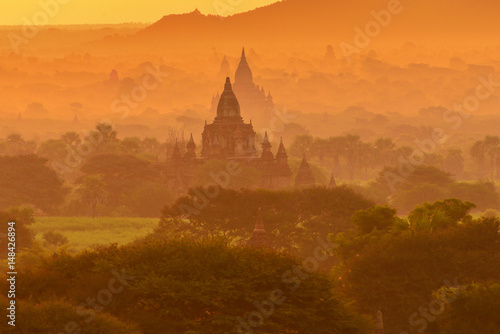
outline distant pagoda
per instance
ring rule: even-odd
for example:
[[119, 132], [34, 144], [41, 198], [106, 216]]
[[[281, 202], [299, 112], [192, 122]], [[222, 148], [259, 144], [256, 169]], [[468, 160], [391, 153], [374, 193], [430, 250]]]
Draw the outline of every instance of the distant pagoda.
[[256, 220], [255, 227], [247, 243], [247, 246], [258, 248], [261, 247], [270, 247], [271, 245], [264, 226], [262, 218], [261, 208], [259, 207]]
[[300, 187], [305, 187], [314, 185], [316, 182], [315, 178], [306, 159], [305, 153], [304, 155], [300, 165], [295, 181], [295, 186]]

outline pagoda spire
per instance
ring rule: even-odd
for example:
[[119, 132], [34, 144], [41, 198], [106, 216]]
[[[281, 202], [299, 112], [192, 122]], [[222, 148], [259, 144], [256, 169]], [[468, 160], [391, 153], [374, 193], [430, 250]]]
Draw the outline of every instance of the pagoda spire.
[[311, 186], [315, 184], [316, 182], [315, 178], [311, 170], [306, 158], [305, 154], [304, 153], [295, 181], [295, 186], [301, 187], [302, 186]]
[[284, 157], [285, 159], [289, 156], [287, 154], [284, 146], [282, 136], [280, 139], [280, 143], [276, 157]]
[[332, 173], [331, 178], [329, 182], [328, 187], [330, 189], [336, 188], [337, 186], [333, 172]]
[[243, 48], [241, 58], [237, 69], [235, 73], [235, 85], [241, 85], [239, 84], [248, 85], [254, 85], [253, 82], [253, 75], [251, 70], [247, 61], [244, 46]]
[[194, 141], [192, 133], [191, 134], [189, 141], [186, 146], [186, 153], [184, 157], [187, 158], [195, 158], [196, 156], [195, 149], [196, 151], [196, 145]]
[[264, 139], [262, 143], [262, 152], [261, 159], [263, 160], [270, 161], [274, 160], [274, 156], [272, 152], [271, 153], [271, 148], [272, 146], [268, 138], [268, 135], [266, 130]]
[[375, 334], [385, 334], [384, 327], [383, 315], [381, 311], [378, 311], [376, 317], [376, 323], [375, 330]]
[[263, 223], [262, 217], [261, 208], [259, 207], [256, 220], [255, 227], [248, 241], [247, 245], [251, 247], [269, 247], [270, 243]]
[[240, 117], [240, 106], [236, 96], [232, 88], [231, 81], [228, 76], [225, 83], [224, 90], [220, 98], [217, 108], [217, 117], [231, 117], [233, 116]]

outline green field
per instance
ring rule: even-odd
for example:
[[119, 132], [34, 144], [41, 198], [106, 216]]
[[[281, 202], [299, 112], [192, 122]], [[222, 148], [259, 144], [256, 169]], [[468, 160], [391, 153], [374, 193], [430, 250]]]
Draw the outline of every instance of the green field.
[[132, 241], [137, 238], [142, 237], [153, 231], [158, 224], [159, 218], [137, 218], [103, 217], [94, 218], [86, 217], [37, 217], [35, 223], [29, 227], [35, 235], [35, 239], [43, 244], [43, 234], [49, 231], [58, 232], [65, 236], [68, 240], [68, 251], [73, 252], [79, 251], [97, 245], [107, 245], [111, 243], [125, 244]]

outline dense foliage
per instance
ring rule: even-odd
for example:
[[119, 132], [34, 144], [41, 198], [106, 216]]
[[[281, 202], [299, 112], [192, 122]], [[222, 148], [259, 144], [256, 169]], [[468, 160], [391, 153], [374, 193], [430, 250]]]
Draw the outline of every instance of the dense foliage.
[[[146, 242], [142, 241], [122, 247], [107, 247], [75, 256], [65, 254], [41, 259], [35, 255], [26, 254], [23, 267], [18, 276], [18, 299], [39, 303], [54, 298], [65, 298], [68, 304], [86, 306], [78, 312], [80, 318], [67, 315], [59, 318], [74, 319], [79, 324], [97, 314], [111, 314], [120, 320], [135, 323], [143, 333], [236, 333], [240, 325], [245, 333], [247, 325], [262, 333], [370, 333], [368, 322], [351, 311], [333, 292], [333, 283], [329, 276], [289, 256], [267, 251], [248, 248], [231, 247], [224, 241], [215, 239], [201, 241], [181, 240]], [[42, 319], [40, 326], [48, 326], [53, 323]], [[105, 299], [106, 289], [112, 291]]]
[[206, 197], [203, 206], [203, 188], [192, 189], [188, 196], [180, 198], [172, 205], [164, 208], [160, 224], [160, 228], [172, 234], [178, 234], [199, 236], [222, 235], [233, 238], [246, 240], [254, 228], [258, 209], [261, 208], [263, 221], [274, 247], [307, 256], [315, 246], [317, 237], [325, 238], [330, 233], [345, 231], [351, 228], [349, 217], [358, 210], [368, 208], [374, 204], [346, 187], [339, 187], [332, 189], [318, 187], [316, 188], [287, 190], [279, 191], [257, 190], [234, 190], [220, 189], [216, 197], [210, 198]]
[[[381, 309], [385, 315], [386, 329], [388, 333], [412, 332], [423, 327], [423, 307], [429, 310], [429, 305], [432, 301], [432, 292], [444, 286], [452, 287], [472, 282], [500, 281], [500, 248], [499, 221], [494, 218], [482, 218], [475, 220], [467, 213], [474, 205], [452, 199], [422, 206], [412, 211], [407, 219], [396, 218], [387, 231], [375, 230], [371, 233], [360, 235], [356, 234], [338, 235], [337, 240], [341, 245], [337, 252], [342, 260], [342, 265], [335, 269], [334, 273], [342, 283], [342, 290], [348, 298], [356, 301], [356, 305], [364, 312], [373, 313]], [[425, 320], [427, 333], [439, 333], [438, 322]]]
[[0, 208], [30, 204], [48, 213], [54, 213], [56, 209], [63, 201], [67, 192], [63, 185], [63, 182], [53, 170], [46, 166], [47, 160], [33, 155], [21, 155], [17, 156], [6, 156], [0, 157]]
[[[500, 328], [500, 285], [496, 283], [478, 284], [476, 283], [460, 287], [460, 289], [444, 287], [434, 294], [436, 298], [443, 301], [445, 305], [443, 315], [436, 319], [440, 329], [440, 334], [497, 334]], [[445, 299], [450, 295], [455, 295], [457, 299], [453, 299], [451, 303]]]

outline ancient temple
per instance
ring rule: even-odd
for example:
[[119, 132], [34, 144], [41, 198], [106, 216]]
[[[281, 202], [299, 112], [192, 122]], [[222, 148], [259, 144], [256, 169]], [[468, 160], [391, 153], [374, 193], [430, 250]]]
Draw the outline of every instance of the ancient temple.
[[254, 157], [256, 156], [255, 141], [255, 132], [251, 123], [245, 123], [241, 117], [240, 106], [231, 85], [230, 78], [228, 77], [225, 84], [224, 90], [219, 100], [217, 108], [217, 115], [212, 124], [206, 124], [202, 136], [202, 147], [201, 156], [207, 158], [215, 158]]
[[262, 218], [261, 209], [260, 207], [257, 214], [257, 217], [255, 227], [247, 243], [247, 246], [254, 247], [270, 247], [270, 242], [265, 229]]
[[256, 136], [252, 123], [246, 123], [241, 115], [240, 104], [233, 90], [229, 76], [225, 83], [223, 92], [220, 97], [217, 105], [216, 116], [212, 123], [205, 122], [202, 138], [201, 157], [196, 156], [196, 145], [191, 134], [189, 141], [185, 146], [187, 152], [181, 156], [177, 141], [167, 164], [167, 169], [165, 173], [170, 187], [178, 189], [186, 189], [197, 167], [210, 160], [234, 160], [249, 167], [256, 169], [260, 175], [260, 183], [255, 185], [267, 189], [278, 189], [290, 186], [292, 174], [288, 164], [288, 157], [282, 140], [275, 157], [272, 151], [272, 146], [266, 133], [262, 145], [262, 154], [258, 155], [255, 144]]
[[231, 72], [229, 63], [226, 56], [225, 55], [221, 63], [219, 73], [219, 74], [217, 75], [226, 77], [230, 75]]
[[[253, 74], [246, 57], [245, 50], [243, 47], [241, 58], [237, 69], [235, 73], [234, 86], [234, 92], [243, 110], [248, 113], [257, 117], [272, 114], [275, 108], [274, 101], [271, 92], [266, 93], [263, 87], [256, 85], [253, 80]], [[215, 113], [220, 96], [218, 92], [212, 99], [211, 110]], [[226, 65], [224, 59], [221, 68], [229, 68], [228, 64]]]

